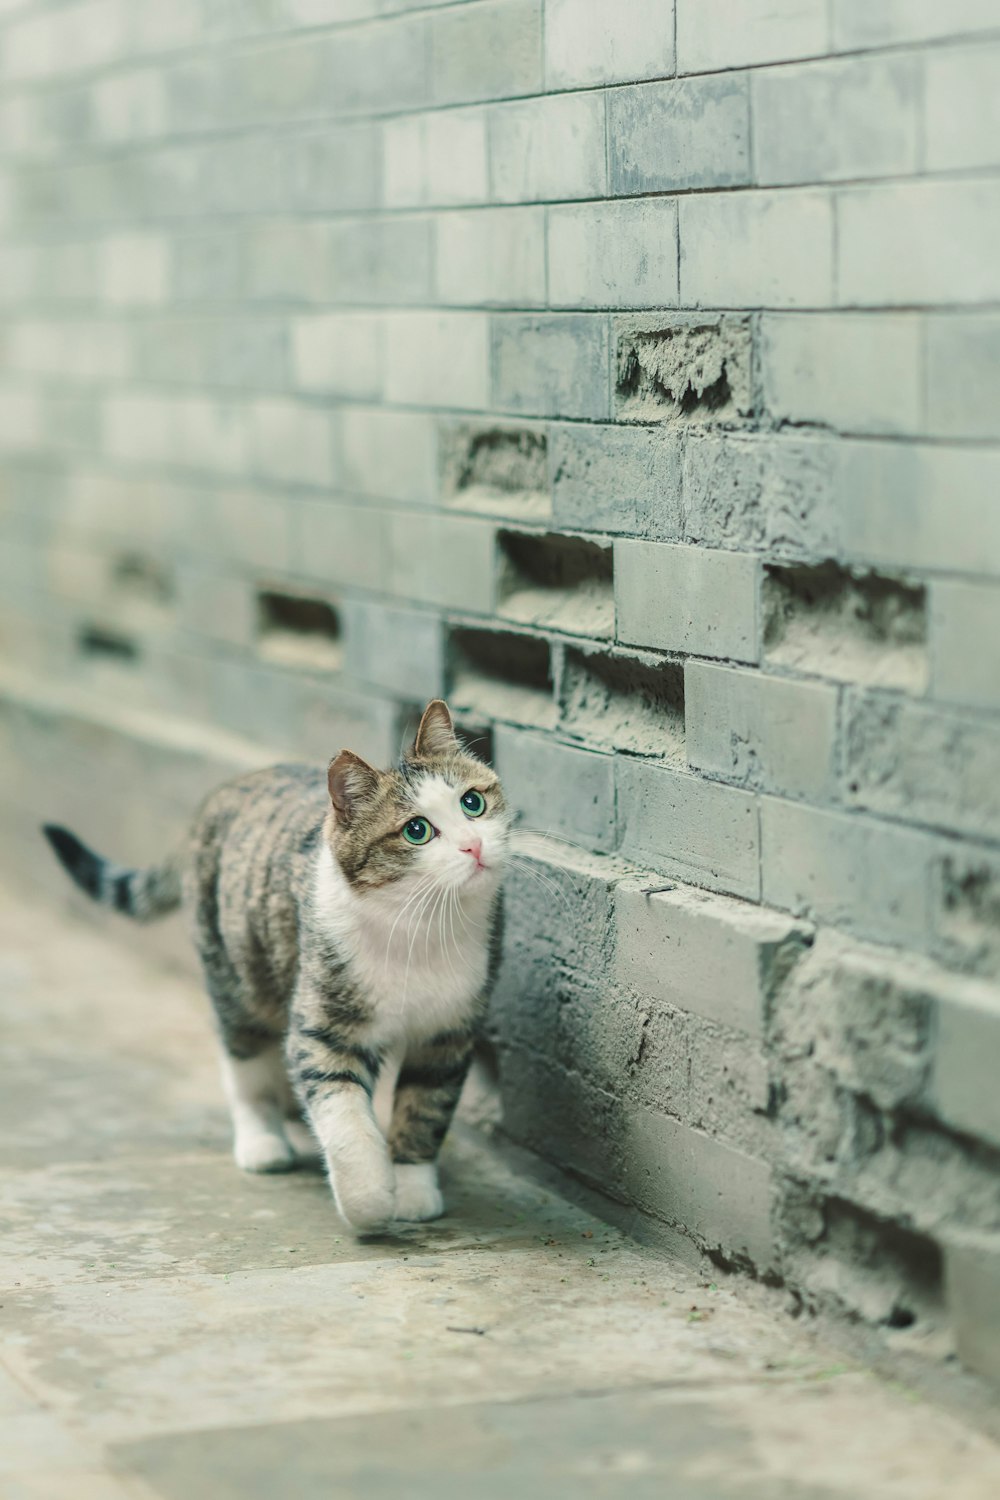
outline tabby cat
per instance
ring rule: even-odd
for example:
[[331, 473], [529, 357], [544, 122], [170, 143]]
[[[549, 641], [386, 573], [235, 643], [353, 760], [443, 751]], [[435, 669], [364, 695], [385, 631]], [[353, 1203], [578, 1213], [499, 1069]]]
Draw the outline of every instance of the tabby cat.
[[288, 764], [232, 780], [207, 797], [180, 852], [152, 870], [126, 870], [97, 856], [65, 829], [48, 824], [44, 831], [68, 874], [96, 901], [143, 921], [184, 905], [193, 913], [197, 944], [221, 1039], [223, 1079], [233, 1121], [235, 1161], [248, 1172], [282, 1172], [322, 1153], [340, 1214], [357, 1233], [381, 1233], [395, 1220], [428, 1220], [443, 1213], [436, 1160], [465, 1079], [500, 952], [500, 878], [509, 843], [511, 821], [497, 775], [458, 742], [446, 704], [436, 699], [425, 709], [413, 747], [396, 768], [380, 772], [346, 749], [331, 762], [328, 773]]

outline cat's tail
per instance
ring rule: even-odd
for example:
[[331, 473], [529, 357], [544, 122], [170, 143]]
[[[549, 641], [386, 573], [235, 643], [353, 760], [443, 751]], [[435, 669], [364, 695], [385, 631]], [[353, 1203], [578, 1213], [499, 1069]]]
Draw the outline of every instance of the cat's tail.
[[142, 922], [152, 921], [180, 906], [182, 859], [180, 855], [173, 855], [159, 865], [146, 869], [130, 869], [112, 862], [92, 851], [70, 831], [58, 825], [45, 824], [42, 830], [60, 862], [76, 884], [96, 902]]

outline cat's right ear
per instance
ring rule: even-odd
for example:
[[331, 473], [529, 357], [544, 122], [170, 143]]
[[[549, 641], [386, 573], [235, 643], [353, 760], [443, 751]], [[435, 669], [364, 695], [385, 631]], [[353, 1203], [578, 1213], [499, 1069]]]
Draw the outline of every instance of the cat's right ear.
[[369, 800], [377, 789], [379, 773], [366, 762], [351, 751], [343, 750], [331, 761], [328, 772], [328, 787], [337, 822], [345, 826], [352, 821], [360, 805]]

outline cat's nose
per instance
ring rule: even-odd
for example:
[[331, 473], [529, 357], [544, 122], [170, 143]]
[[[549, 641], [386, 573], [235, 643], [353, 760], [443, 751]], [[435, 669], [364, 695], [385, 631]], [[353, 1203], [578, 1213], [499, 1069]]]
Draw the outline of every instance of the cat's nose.
[[477, 862], [478, 864], [482, 864], [481, 856], [482, 846], [482, 839], [478, 836], [470, 836], [464, 844], [460, 845], [460, 851], [470, 854]]

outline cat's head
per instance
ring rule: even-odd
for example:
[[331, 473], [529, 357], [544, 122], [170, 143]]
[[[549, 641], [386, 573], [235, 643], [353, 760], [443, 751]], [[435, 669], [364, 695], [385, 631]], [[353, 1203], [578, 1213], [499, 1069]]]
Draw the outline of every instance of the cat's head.
[[395, 769], [377, 770], [349, 751], [343, 751], [329, 764], [328, 783], [332, 807], [330, 824], [333, 852], [347, 880], [359, 892], [403, 881], [470, 891], [495, 888], [508, 851], [511, 821], [498, 776], [492, 769], [460, 744], [445, 702], [434, 700], [425, 709], [413, 746]]

